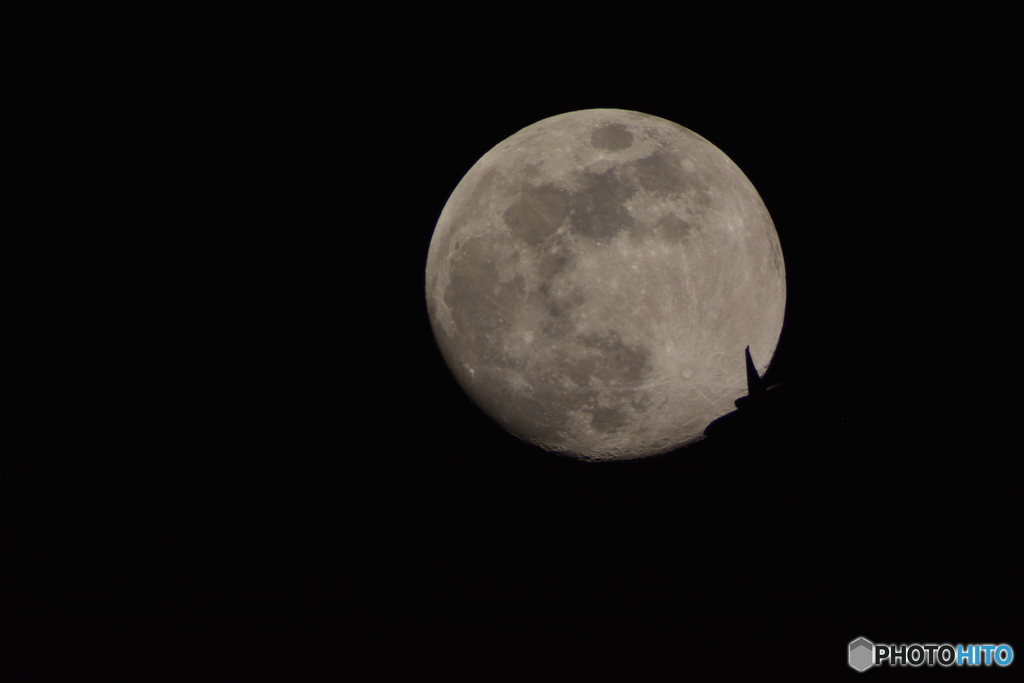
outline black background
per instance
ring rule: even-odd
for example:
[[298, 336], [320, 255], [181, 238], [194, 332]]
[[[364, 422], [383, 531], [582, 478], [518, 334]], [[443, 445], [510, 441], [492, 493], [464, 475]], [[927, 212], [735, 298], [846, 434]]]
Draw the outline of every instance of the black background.
[[[859, 636], [884, 643], [1008, 643], [1020, 649], [1017, 546], [1017, 410], [1016, 149], [1003, 42], [957, 39], [975, 30], [872, 23], [847, 35], [767, 31], [755, 19], [742, 34], [711, 23], [705, 45], [646, 18], [649, 39], [619, 42], [581, 25], [564, 51], [553, 28], [431, 32], [406, 16], [400, 33], [357, 22], [340, 29], [246, 31], [229, 23], [141, 68], [138, 90], [118, 76], [88, 91], [101, 103], [98, 119], [124, 143], [117, 156], [132, 199], [117, 210], [146, 233], [130, 243], [110, 238], [119, 277], [94, 275], [113, 303], [87, 311], [82, 357], [95, 341], [108, 364], [90, 362], [77, 391], [62, 395], [80, 414], [74, 435], [92, 456], [56, 455], [47, 461], [62, 503], [45, 509], [61, 532], [54, 551], [133, 595], [122, 622], [169, 625], [147, 647], [206, 653], [258, 670], [264, 657], [287, 650], [312, 669], [343, 672], [356, 666], [352, 648], [386, 679], [400, 672], [439, 672], [456, 679], [501, 680], [527, 675], [661, 681], [733, 668], [823, 678], [847, 675], [846, 644]], [[689, 449], [637, 462], [588, 464], [545, 453], [501, 431], [460, 392], [434, 344], [424, 301], [424, 266], [433, 228], [450, 193], [476, 160], [503, 139], [540, 119], [573, 110], [606, 107], [641, 111], [682, 124], [724, 151], [753, 182], [773, 217], [785, 257], [788, 291], [785, 326], [767, 382], [781, 382], [779, 419], [755, 432], [739, 426]], [[90, 605], [102, 604], [91, 578], [77, 578], [63, 590]], [[83, 388], [100, 386], [109, 403]]]

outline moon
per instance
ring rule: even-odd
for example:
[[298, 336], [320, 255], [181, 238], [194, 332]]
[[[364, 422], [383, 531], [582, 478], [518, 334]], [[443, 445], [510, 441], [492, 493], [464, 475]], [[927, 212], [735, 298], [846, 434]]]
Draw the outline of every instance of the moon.
[[433, 233], [426, 264], [426, 304], [437, 345], [460, 386], [481, 409], [519, 439], [554, 452], [588, 460], [623, 460], [655, 455], [696, 443], [709, 423], [733, 409], [733, 401], [746, 393], [744, 350], [747, 345], [762, 375], [773, 357], [782, 327], [786, 300], [785, 266], [773, 221], [751, 182], [725, 154], [694, 132], [668, 120], [634, 111], [596, 109], [561, 114], [532, 124], [495, 146], [468, 171], [446, 203]]

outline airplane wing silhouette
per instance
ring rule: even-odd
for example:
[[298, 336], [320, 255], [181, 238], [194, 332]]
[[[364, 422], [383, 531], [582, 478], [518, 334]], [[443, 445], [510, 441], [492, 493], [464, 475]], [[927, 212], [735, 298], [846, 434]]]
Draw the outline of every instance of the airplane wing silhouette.
[[767, 394], [781, 384], [769, 387], [759, 375], [752, 359], [749, 345], [745, 350], [745, 363], [747, 379], [747, 395], [738, 398], [733, 402], [738, 410], [720, 417], [707, 426], [704, 432], [705, 435], [727, 431], [726, 425], [740, 425], [769, 419], [773, 408]]
[[745, 352], [745, 357], [748, 391], [747, 396], [740, 397], [733, 402], [738, 409], [743, 409], [749, 406], [755, 405], [760, 403], [766, 390], [763, 382], [758, 374], [750, 353], [749, 346], [747, 346]]

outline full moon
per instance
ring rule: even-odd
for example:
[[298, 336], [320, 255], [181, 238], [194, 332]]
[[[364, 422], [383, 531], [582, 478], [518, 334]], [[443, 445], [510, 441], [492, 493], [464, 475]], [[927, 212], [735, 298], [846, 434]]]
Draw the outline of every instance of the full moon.
[[733, 401], [746, 393], [744, 350], [747, 345], [760, 374], [768, 368], [781, 332], [786, 302], [785, 270], [777, 232], [766, 208], [751, 182], [725, 154], [696, 133], [670, 121], [634, 111], [599, 109], [567, 113], [539, 121], [509, 137], [485, 154], [458, 184], [441, 213], [430, 244], [426, 266], [426, 304], [440, 352], [460, 385], [481, 409], [518, 438], [548, 450], [588, 460], [624, 460], [667, 452], [697, 442], [710, 422], [733, 409]]

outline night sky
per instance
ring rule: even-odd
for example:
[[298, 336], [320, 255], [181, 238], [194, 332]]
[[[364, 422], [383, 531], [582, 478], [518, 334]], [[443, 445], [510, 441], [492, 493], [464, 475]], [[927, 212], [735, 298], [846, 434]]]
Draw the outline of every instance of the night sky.
[[[137, 268], [165, 282], [146, 305], [162, 312], [136, 378], [126, 381], [125, 412], [82, 424], [82, 436], [107, 445], [89, 458], [54, 456], [66, 502], [54, 509], [64, 557], [135, 558], [125, 574], [143, 585], [139, 619], [160, 615], [194, 624], [210, 651], [222, 636], [250, 663], [259, 657], [239, 644], [250, 631], [273, 644], [285, 630], [327, 663], [350, 623], [360, 632], [360, 648], [386, 673], [448, 671], [454, 679], [499, 680], [514, 669], [572, 679], [578, 668], [605, 672], [611, 680], [661, 680], [733, 667], [768, 673], [750, 653], [760, 643], [781, 642], [779, 670], [826, 679], [846, 675], [845, 646], [857, 636], [888, 643], [1010, 643], [1024, 657], [1024, 643], [1007, 618], [1021, 613], [1020, 591], [1002, 583], [1019, 574], [1019, 504], [1019, 386], [1017, 144], [1008, 122], [1009, 101], [998, 49], [969, 59], [942, 44], [905, 54], [888, 43], [830, 48], [826, 38], [782, 48], [769, 40], [735, 66], [686, 68], [683, 56], [649, 58], [661, 67], [633, 68], [640, 53], [595, 55], [583, 62], [540, 54], [478, 74], [488, 52], [478, 40], [404, 54], [393, 68], [294, 42], [311, 56], [266, 59], [248, 69], [196, 67], [159, 143], [177, 174], [158, 258]], [[698, 133], [729, 156], [753, 183], [773, 218], [785, 257], [788, 297], [785, 325], [766, 383], [779, 383], [772, 420], [663, 456], [625, 463], [584, 463], [547, 453], [504, 432], [469, 401], [450, 375], [433, 340], [424, 300], [424, 268], [432, 231], [450, 193], [477, 159], [502, 140], [544, 117], [585, 108], [626, 108], [665, 118]]]
[[[774, 634], [782, 621], [805, 643], [840, 648], [861, 634], [883, 643], [975, 638], [973, 628], [995, 635], [1008, 616], [1000, 601], [955, 599], [962, 587], [1011, 577], [1014, 406], [1008, 386], [1014, 365], [1005, 313], [1012, 277], [1006, 253], [993, 253], [992, 237], [1010, 228], [998, 196], [998, 130], [961, 129], [963, 106], [949, 106], [948, 84], [848, 74], [824, 84], [755, 69], [727, 83], [690, 82], [676, 93], [649, 86], [607, 90], [591, 87], [499, 101], [479, 109], [453, 107], [428, 119], [429, 138], [439, 151], [423, 181], [422, 204], [400, 209], [410, 231], [400, 274], [389, 275], [395, 303], [390, 357], [406, 361], [384, 392], [400, 446], [381, 449], [388, 480], [402, 480], [414, 557], [431, 557], [448, 598], [425, 598], [426, 604], [465, 609], [468, 622], [490, 623], [496, 613], [543, 622], [536, 640], [601, 650], [605, 641], [646, 652], [671, 652], [677, 639]], [[590, 107], [630, 108], [672, 120], [701, 134], [734, 160], [757, 188], [775, 222], [786, 260], [788, 300], [784, 330], [766, 382], [782, 382], [770, 422], [743, 426], [691, 448], [635, 463], [586, 464], [555, 457], [506, 434], [468, 401], [448, 372], [432, 341], [423, 304], [422, 269], [433, 223], [460, 176], [491, 146], [530, 123], [561, 112]], [[815, 653], [841, 676], [846, 661]], [[956, 549], [978, 548], [982, 556], [970, 561]], [[416, 597], [431, 593], [427, 580]]]

